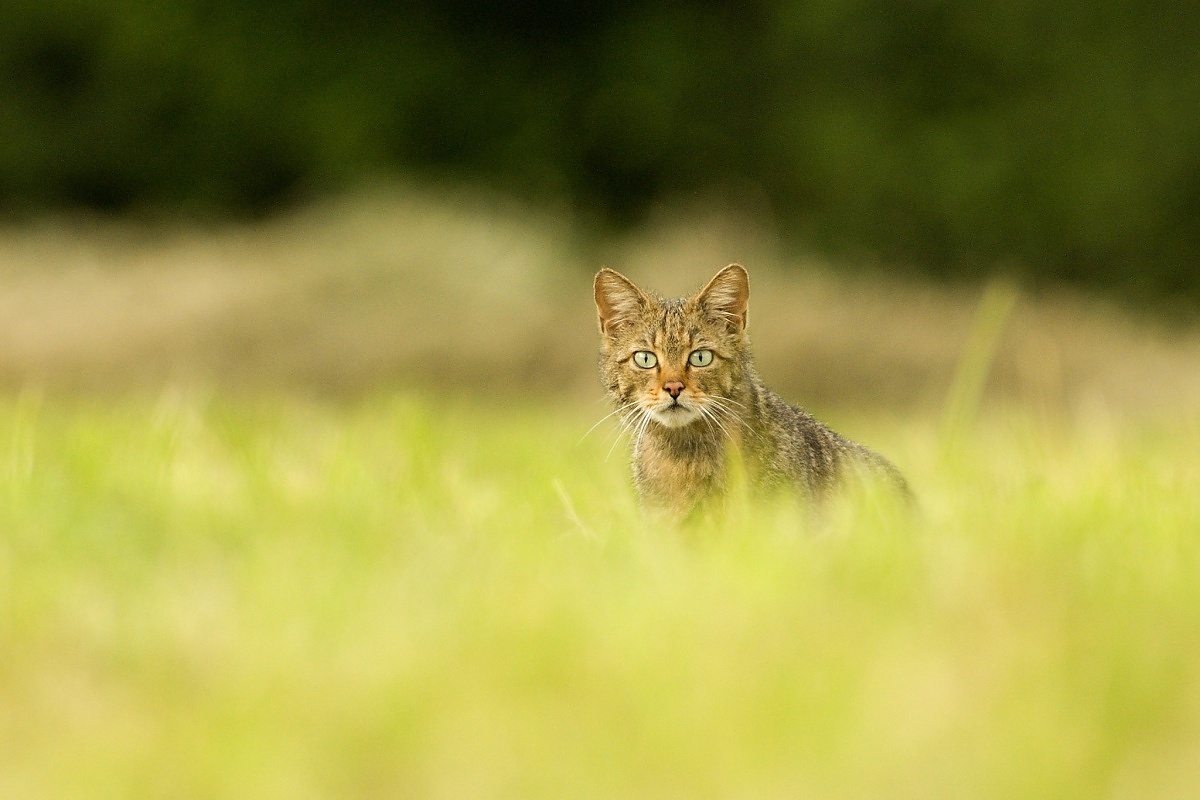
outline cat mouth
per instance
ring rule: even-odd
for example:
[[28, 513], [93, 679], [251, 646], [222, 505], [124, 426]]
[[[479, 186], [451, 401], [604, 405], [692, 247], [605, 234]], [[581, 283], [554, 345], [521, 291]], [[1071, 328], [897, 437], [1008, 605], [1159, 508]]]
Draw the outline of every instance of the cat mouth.
[[675, 399], [670, 403], [651, 410], [652, 418], [661, 425], [668, 428], [678, 428], [689, 424], [699, 417], [699, 413], [695, 409], [685, 405]]

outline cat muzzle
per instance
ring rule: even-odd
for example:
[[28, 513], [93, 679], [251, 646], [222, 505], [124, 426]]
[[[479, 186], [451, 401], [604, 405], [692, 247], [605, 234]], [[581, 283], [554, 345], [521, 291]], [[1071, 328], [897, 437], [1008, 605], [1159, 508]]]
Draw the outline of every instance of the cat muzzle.
[[681, 402], [678, 397], [673, 397], [671, 402], [662, 404], [652, 410], [652, 418], [661, 425], [668, 428], [677, 428], [686, 426], [700, 417], [699, 412], [694, 408]]

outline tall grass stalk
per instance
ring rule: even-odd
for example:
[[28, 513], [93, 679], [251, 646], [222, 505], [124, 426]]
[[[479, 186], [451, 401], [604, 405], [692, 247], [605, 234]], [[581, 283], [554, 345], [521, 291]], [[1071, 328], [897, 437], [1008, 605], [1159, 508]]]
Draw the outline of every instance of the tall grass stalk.
[[952, 450], [976, 419], [983, 398], [989, 374], [996, 358], [999, 343], [1019, 299], [1019, 291], [1013, 283], [998, 278], [987, 285], [979, 302], [963, 354], [955, 370], [943, 412], [941, 431], [943, 449]]

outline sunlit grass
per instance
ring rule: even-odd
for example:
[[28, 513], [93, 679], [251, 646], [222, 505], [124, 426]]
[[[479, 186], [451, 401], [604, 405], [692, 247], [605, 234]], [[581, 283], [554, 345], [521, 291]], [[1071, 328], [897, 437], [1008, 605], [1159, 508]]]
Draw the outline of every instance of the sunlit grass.
[[886, 452], [907, 472], [921, 500], [907, 517], [872, 499], [829, 510], [819, 523], [796, 508], [742, 506], [681, 531], [639, 514], [630, 492], [621, 444], [607, 461], [611, 429], [579, 439], [593, 420], [569, 406], [498, 408], [431, 397], [383, 396], [346, 405], [179, 394], [103, 402], [26, 395], [0, 401], [0, 793], [7, 797], [865, 797], [1194, 797], [1200, 780], [1200, 419], [1162, 425], [1120, 422], [1102, 412], [1052, 421], [1021, 413], [988, 412], [946, 448], [936, 420], [843, 419], [838, 426]]

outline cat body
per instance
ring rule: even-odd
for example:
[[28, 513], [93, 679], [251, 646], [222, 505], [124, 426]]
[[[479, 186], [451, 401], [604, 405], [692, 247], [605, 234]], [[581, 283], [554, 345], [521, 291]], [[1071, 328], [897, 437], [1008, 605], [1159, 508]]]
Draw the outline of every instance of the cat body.
[[595, 295], [601, 331], [601, 375], [606, 389], [633, 440], [632, 460], [635, 486], [646, 503], [685, 516], [710, 499], [725, 495], [738, 462], [753, 486], [760, 490], [798, 489], [807, 499], [820, 500], [851, 476], [878, 476], [907, 494], [904, 479], [892, 464], [876, 453], [833, 432], [802, 409], [791, 406], [764, 385], [755, 371], [745, 330], [749, 295], [748, 275], [743, 267], [733, 263], [719, 272], [700, 292], [690, 298], [664, 299], [646, 293], [614, 270], [603, 268], [595, 278]]

